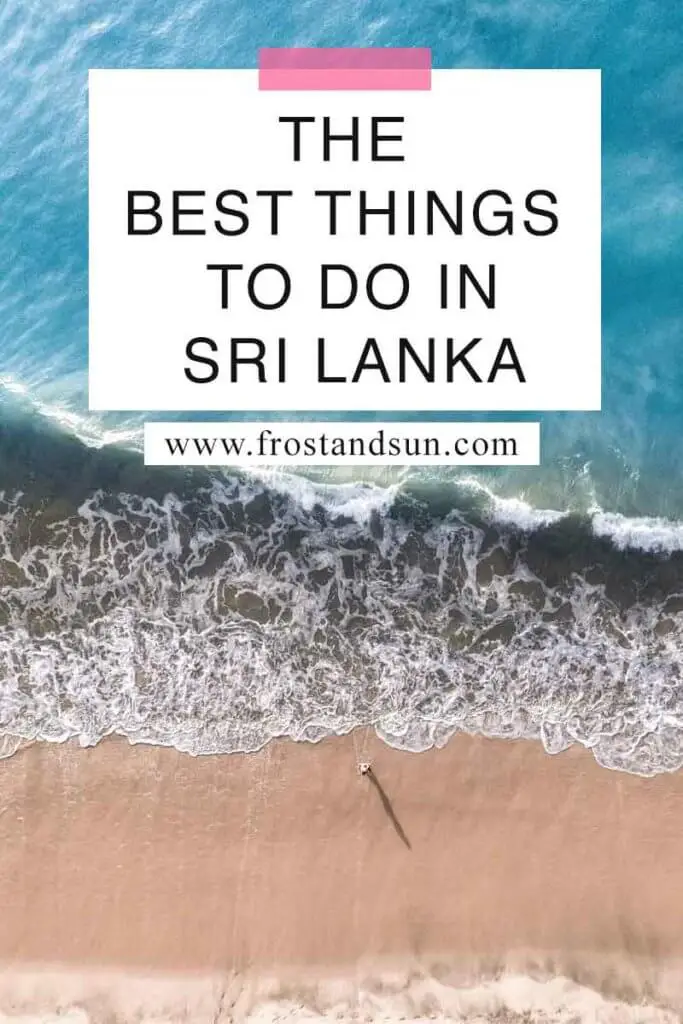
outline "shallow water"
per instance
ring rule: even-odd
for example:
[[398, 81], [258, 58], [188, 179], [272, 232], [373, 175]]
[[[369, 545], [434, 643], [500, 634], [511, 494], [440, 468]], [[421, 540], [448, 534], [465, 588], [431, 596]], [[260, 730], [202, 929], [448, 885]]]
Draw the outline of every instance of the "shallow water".
[[[591, 749], [602, 765], [649, 775], [683, 765], [682, 632], [683, 619], [683, 530], [668, 523], [642, 537], [630, 519], [537, 512], [527, 505], [497, 498], [479, 484], [459, 485], [409, 479], [392, 487], [353, 483], [331, 485], [281, 473], [264, 476], [146, 472], [137, 455], [106, 448], [88, 459], [56, 432], [51, 451], [55, 466], [70, 466], [81, 474], [57, 471], [22, 496], [8, 491], [0, 505], [0, 731], [21, 737], [93, 743], [113, 731], [133, 740], [173, 745], [194, 754], [256, 749], [275, 736], [313, 740], [370, 724], [387, 743], [413, 751], [443, 744], [458, 730], [498, 736], [539, 738], [553, 754], [578, 741]], [[93, 492], [93, 475], [110, 485]]]

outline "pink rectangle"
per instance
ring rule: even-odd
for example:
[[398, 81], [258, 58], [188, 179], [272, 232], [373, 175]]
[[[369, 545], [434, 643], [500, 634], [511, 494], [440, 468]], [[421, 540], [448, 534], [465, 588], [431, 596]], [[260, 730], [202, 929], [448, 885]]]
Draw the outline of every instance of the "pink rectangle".
[[398, 47], [319, 48], [282, 48], [266, 47], [259, 50], [259, 70], [294, 68], [311, 70], [334, 69], [431, 69], [431, 49], [423, 47], [402, 48]]
[[431, 69], [309, 69], [283, 68], [263, 69], [259, 69], [259, 89], [266, 90], [431, 90]]

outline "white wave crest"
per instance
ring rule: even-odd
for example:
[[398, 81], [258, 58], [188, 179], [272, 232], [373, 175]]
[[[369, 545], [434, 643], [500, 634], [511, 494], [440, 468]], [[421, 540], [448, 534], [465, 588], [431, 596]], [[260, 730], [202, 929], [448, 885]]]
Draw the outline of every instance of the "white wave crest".
[[[0, 993], [0, 1024], [105, 1024], [113, 1019], [122, 1024], [157, 1024], [170, 1021], [179, 1024], [279, 1024], [297, 1021], [344, 1024], [426, 1024], [437, 1019], [447, 1024], [679, 1024], [679, 1014], [665, 1005], [608, 997], [598, 991], [560, 976], [542, 980], [519, 973], [503, 973], [498, 977], [468, 985], [446, 984], [420, 971], [410, 976], [399, 968], [372, 976], [308, 978], [304, 975], [284, 980], [238, 975], [185, 978], [129, 978], [121, 974], [68, 974], [64, 972], [12, 972], [5, 976]], [[11, 999], [13, 1012], [3, 1012]]]

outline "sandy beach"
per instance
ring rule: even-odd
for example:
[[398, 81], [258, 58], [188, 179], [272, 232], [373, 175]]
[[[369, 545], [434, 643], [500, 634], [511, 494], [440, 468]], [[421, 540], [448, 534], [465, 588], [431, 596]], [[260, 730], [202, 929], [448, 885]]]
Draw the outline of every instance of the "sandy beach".
[[[173, 751], [109, 740], [92, 749], [38, 743], [0, 763], [0, 959], [4, 964], [0, 1010], [18, 1006], [14, 977], [25, 1009], [31, 1001], [27, 978], [50, 970], [104, 977], [110, 972], [163, 977], [270, 976], [299, 978], [326, 972], [353, 979], [386, 965], [428, 965], [432, 975], [464, 983], [514, 970], [541, 978], [561, 975], [613, 998], [680, 1004], [678, 963], [683, 953], [683, 774], [646, 779], [601, 769], [587, 752], [576, 748], [552, 758], [538, 744], [458, 737], [443, 749], [415, 755], [390, 749], [372, 735], [325, 740], [318, 745], [276, 742], [257, 754], [194, 758]], [[372, 762], [375, 781], [357, 774], [358, 753]]]

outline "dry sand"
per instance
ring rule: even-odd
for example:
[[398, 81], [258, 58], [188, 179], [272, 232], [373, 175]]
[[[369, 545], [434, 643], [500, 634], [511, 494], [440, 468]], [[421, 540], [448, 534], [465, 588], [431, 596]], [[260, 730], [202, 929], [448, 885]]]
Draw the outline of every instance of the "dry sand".
[[[301, 974], [321, 968], [357, 976], [377, 963], [429, 963], [443, 978], [467, 970], [492, 975], [504, 965], [538, 973], [558, 973], [628, 999], [665, 995], [677, 1001], [678, 963], [683, 960], [683, 772], [648, 780], [603, 770], [580, 748], [552, 758], [535, 743], [456, 738], [445, 749], [416, 755], [395, 751], [366, 736], [367, 752], [348, 736], [314, 745], [277, 742], [257, 754], [194, 758], [169, 750], [107, 741], [92, 749], [39, 743], [0, 763], [0, 956], [7, 978], [40, 966], [74, 970], [222, 974]], [[359, 754], [370, 759], [384, 794], [355, 768]]]

